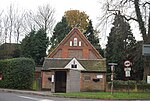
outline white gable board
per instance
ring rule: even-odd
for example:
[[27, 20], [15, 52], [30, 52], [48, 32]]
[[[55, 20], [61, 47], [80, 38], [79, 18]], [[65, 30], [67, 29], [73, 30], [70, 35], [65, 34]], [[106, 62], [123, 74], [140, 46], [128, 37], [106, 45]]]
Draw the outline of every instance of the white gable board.
[[[73, 58], [64, 68], [76, 70], [85, 70], [81, 64], [75, 59], [77, 58]], [[76, 65], [78, 67], [76, 68], [72, 68], [72, 65]]]

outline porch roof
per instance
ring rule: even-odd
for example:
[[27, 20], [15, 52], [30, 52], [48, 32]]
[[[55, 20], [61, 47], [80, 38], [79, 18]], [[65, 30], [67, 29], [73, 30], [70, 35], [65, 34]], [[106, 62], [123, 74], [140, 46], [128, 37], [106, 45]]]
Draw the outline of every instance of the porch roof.
[[[105, 59], [101, 59], [91, 60], [81, 59], [77, 59], [77, 60], [86, 70], [87, 71], [106, 71], [106, 66]], [[57, 69], [61, 69], [65, 67], [72, 59], [73, 58], [45, 58], [45, 60], [43, 64], [43, 70]]]

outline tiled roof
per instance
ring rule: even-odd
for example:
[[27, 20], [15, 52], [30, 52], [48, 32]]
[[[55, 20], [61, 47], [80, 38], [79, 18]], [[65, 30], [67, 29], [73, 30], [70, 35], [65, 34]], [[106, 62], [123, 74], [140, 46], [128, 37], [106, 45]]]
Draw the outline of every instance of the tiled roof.
[[[106, 66], [105, 59], [101, 59], [91, 60], [83, 60], [85, 59], [79, 60], [78, 58], [78, 62], [87, 70], [85, 71], [106, 71]], [[65, 67], [72, 59], [70, 58], [64, 58], [66, 59], [62, 58], [64, 59], [60, 58], [45, 58], [45, 60], [43, 64], [43, 70], [56, 69], [61, 69]]]
[[45, 60], [43, 64], [43, 69], [46, 70], [52, 68], [63, 68], [68, 64], [71, 59], [67, 59], [55, 58], [45, 58]]
[[105, 59], [98, 59], [96, 60], [78, 60], [83, 67], [88, 71], [106, 71], [106, 66]]

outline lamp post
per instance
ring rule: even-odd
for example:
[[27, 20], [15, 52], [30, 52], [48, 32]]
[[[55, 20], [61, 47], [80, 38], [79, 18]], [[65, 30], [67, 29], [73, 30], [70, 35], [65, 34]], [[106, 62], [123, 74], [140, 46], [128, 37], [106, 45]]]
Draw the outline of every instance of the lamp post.
[[111, 94], [113, 94], [113, 88], [114, 84], [113, 86], [114, 73], [114, 66], [118, 64], [116, 63], [108, 63], [109, 66], [110, 64], [111, 70]]

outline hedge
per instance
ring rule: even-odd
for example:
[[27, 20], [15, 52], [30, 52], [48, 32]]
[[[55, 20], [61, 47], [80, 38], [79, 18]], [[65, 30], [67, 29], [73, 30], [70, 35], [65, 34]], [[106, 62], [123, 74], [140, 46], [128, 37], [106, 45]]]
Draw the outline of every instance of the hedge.
[[[148, 91], [149, 93], [150, 89], [150, 84], [145, 83], [147, 82], [140, 81], [138, 82], [131, 80], [130, 79], [128, 83], [128, 81], [116, 80], [113, 81], [114, 89], [114, 90], [119, 91], [126, 91], [128, 88], [128, 85], [129, 87], [129, 89], [132, 91], [142, 91], [143, 92]], [[108, 89], [111, 89], [111, 82], [108, 82]], [[129, 85], [127, 84], [129, 83]]]
[[33, 60], [28, 58], [16, 58], [12, 59], [0, 60], [0, 71], [2, 74], [2, 80], [0, 80], [0, 87], [3, 88], [19, 89], [31, 89], [32, 87], [32, 83], [34, 78], [35, 64]]

